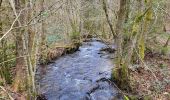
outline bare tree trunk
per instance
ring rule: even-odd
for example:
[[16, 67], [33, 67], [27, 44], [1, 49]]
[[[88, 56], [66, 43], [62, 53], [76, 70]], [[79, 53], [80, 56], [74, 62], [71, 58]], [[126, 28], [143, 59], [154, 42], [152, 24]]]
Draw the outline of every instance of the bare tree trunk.
[[[41, 41], [40, 45], [41, 43], [40, 52], [41, 52], [40, 55], [40, 63], [42, 64], [46, 64], [47, 62], [47, 54], [46, 49], [47, 51], [46, 40], [46, 25], [45, 21], [42, 21], [41, 24], [41, 34], [40, 32], [41, 36]], [[40, 0], [40, 7], [42, 13], [45, 9], [44, 4], [45, 0]], [[40, 17], [43, 18], [43, 16]]]
[[[16, 58], [17, 56], [16, 63], [16, 72], [17, 70], [14, 82], [14, 91], [25, 91], [26, 87], [27, 74], [26, 73], [26, 63], [24, 59], [24, 44], [23, 37], [25, 30], [24, 28], [19, 28], [21, 29], [16, 29]], [[20, 11], [24, 5], [22, 0], [15, 0], [15, 8], [17, 13], [19, 14]], [[25, 17], [24, 14], [23, 12], [16, 23], [16, 27], [18, 27], [24, 23], [24, 21], [23, 23]]]
[[[4, 82], [5, 81], [4, 76], [4, 64], [1, 64], [0, 66], [0, 70], [1, 80], [2, 78]], [[1, 18], [2, 20], [2, 15], [0, 13], [0, 37], [3, 36], [3, 33], [2, 30], [3, 32], [2, 27], [2, 22]], [[0, 58], [1, 56], [0, 61], [2, 61], [3, 63], [4, 59], [3, 52], [0, 52], [1, 53], [0, 56], [1, 54]], [[2, 0], [0, 0], [0, 7], [1, 9], [2, 1]], [[3, 42], [1, 42], [2, 50], [3, 48]], [[2, 39], [2, 41], [3, 41], [3, 40]]]
[[116, 38], [115, 34], [112, 23], [109, 18], [108, 12], [107, 5], [105, 0], [103, 0], [103, 7], [107, 21], [109, 25], [111, 32], [114, 38]]
[[[27, 77], [28, 81], [29, 89], [28, 89], [29, 91], [28, 92], [30, 96], [27, 98], [32, 98], [32, 93], [36, 93], [35, 82], [35, 76], [36, 62], [35, 55], [36, 57], [35, 50], [35, 44], [34, 46], [35, 42], [35, 33], [32, 27], [33, 26], [28, 26], [27, 31], [28, 31], [26, 37], [27, 35], [29, 36], [25, 39], [26, 41], [25, 40], [26, 48], [26, 55], [30, 55], [28, 56], [27, 57], [28, 74], [28, 79]], [[29, 8], [27, 13], [27, 17], [26, 21], [29, 22], [33, 16], [34, 9], [33, 8], [33, 4], [32, 0], [30, 0], [29, 4], [28, 5]], [[34, 96], [33, 98], [35, 98]]]
[[115, 42], [117, 47], [117, 51], [116, 55], [117, 59], [116, 67], [119, 68], [121, 68], [121, 64], [122, 50], [122, 44], [123, 36], [122, 38], [123, 34], [122, 36], [123, 32], [123, 23], [124, 25], [126, 10], [125, 12], [126, 8], [126, 0], [120, 0], [120, 6], [118, 14], [118, 20], [116, 26], [116, 35]]
[[126, 0], [126, 10], [125, 23], [129, 22], [128, 21], [130, 9], [130, 0]]
[[[46, 34], [45, 36], [46, 32], [46, 25], [45, 27], [46, 24], [43, 20], [41, 24], [42, 30], [41, 28], [42, 32], [42, 46], [47, 44], [45, 43], [46, 41]], [[41, 1], [41, 11], [43, 12], [45, 10], [44, 6], [44, 2], [46, 1], [42, 0]]]

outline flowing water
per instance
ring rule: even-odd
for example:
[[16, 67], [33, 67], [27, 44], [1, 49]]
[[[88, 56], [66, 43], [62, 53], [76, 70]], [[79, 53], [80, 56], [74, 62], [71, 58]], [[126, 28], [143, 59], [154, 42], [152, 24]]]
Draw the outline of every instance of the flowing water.
[[[45, 95], [48, 100], [115, 100], [115, 97], [117, 98], [118, 96], [118, 92], [116, 88], [108, 82], [106, 81], [102, 81], [102, 78], [109, 79], [111, 76], [111, 71], [113, 67], [113, 59], [111, 59], [111, 55], [114, 55], [105, 52], [101, 52], [100, 49], [107, 46], [105, 44], [95, 40], [92, 41], [83, 43], [83, 44], [79, 49], [77, 52], [63, 56], [58, 59], [53, 63], [48, 65], [42, 70], [38, 70], [37, 74], [38, 78], [39, 90], [43, 95]], [[116, 99], [116, 100], [120, 100], [121, 99]]]

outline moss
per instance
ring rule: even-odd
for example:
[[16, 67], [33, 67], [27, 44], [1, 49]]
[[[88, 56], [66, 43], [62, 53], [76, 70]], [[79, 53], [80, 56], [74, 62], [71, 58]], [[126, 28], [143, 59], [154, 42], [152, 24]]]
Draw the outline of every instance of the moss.
[[112, 74], [111, 80], [115, 82], [120, 89], [125, 90], [128, 92], [130, 92], [132, 90], [129, 82], [131, 82], [129, 80], [128, 69], [126, 65], [123, 65], [122, 67], [113, 71]]
[[0, 81], [0, 86], [3, 86], [4, 84], [4, 83], [1, 79]]
[[65, 54], [71, 54], [78, 50], [80, 45], [82, 44], [79, 42], [74, 42], [73, 45], [65, 49]]
[[149, 21], [153, 19], [153, 16], [152, 9], [150, 8], [146, 15], [146, 20]]
[[158, 66], [162, 68], [168, 67], [168, 65], [163, 63], [162, 63]]
[[135, 23], [132, 28], [132, 34], [134, 37], [137, 33], [139, 29], [139, 27], [138, 23]]
[[[146, 96], [133, 95], [129, 95], [127, 96], [129, 100], [151, 100], [153, 99], [149, 96], [148, 95]], [[126, 100], [125, 98], [124, 100]]]
[[145, 96], [144, 95], [143, 100], [151, 100], [153, 99], [149, 96]]
[[130, 95], [128, 96], [129, 100], [138, 100], [138, 97], [136, 96]]
[[144, 37], [142, 37], [139, 42], [139, 48], [138, 46], [139, 50], [139, 54], [142, 60], [143, 58], [144, 60], [145, 52], [145, 46]]
[[161, 54], [165, 55], [168, 54], [168, 50], [169, 52], [168, 47], [162, 47], [161, 50]]
[[76, 31], [73, 31], [70, 35], [71, 40], [77, 40], [78, 39], [79, 41], [80, 36], [80, 32]]

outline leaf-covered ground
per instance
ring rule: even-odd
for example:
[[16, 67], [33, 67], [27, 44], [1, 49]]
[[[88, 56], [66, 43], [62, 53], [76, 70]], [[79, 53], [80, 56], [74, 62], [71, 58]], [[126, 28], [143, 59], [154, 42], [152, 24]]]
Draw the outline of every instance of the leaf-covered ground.
[[146, 54], [145, 59], [145, 64], [142, 65], [144, 66], [136, 66], [132, 68], [131, 74], [131, 78], [132, 84], [133, 89], [136, 93], [137, 94], [142, 97], [143, 96], [147, 96], [152, 100], [170, 100], [170, 60], [169, 58], [159, 54], [154, 54], [150, 52]]

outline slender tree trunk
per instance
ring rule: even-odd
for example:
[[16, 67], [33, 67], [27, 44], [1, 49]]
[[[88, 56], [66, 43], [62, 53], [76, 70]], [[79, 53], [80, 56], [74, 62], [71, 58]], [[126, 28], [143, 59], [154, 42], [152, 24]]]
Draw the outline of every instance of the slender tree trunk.
[[108, 12], [107, 5], [105, 0], [103, 0], [103, 7], [107, 21], [109, 25], [111, 32], [114, 38], [116, 37], [115, 34], [112, 23], [109, 18]]
[[[0, 67], [0, 73], [2, 79], [3, 77], [3, 81], [5, 81], [4, 78], [4, 64], [1, 64]], [[0, 13], [0, 37], [3, 36], [3, 33], [2, 30], [3, 32], [2, 27], [2, 22], [1, 18], [2, 20], [2, 15]], [[1, 57], [0, 55], [0, 61], [3, 62], [4, 60], [3, 59], [3, 55], [2, 57], [3, 53], [4, 52], [0, 52], [1, 54], [0, 53]], [[2, 1], [2, 0], [0, 0], [0, 7], [1, 9]], [[1, 41], [1, 46], [3, 50], [3, 45]]]
[[[42, 21], [41, 26], [41, 34], [40, 32], [41, 36], [41, 44], [40, 53], [41, 51], [40, 56], [40, 63], [42, 64], [46, 64], [47, 62], [47, 54], [46, 49], [47, 51], [46, 40], [46, 25], [45, 21]], [[40, 0], [40, 7], [42, 13], [45, 9], [44, 4], [45, 0]], [[40, 17], [43, 18], [43, 16]]]
[[[24, 59], [24, 44], [23, 37], [25, 30], [24, 28], [19, 28], [21, 29], [16, 29], [16, 58], [17, 56], [16, 63], [16, 74], [14, 82], [14, 91], [21, 91], [21, 92], [26, 90], [27, 76], [26, 71], [27, 67], [26, 69], [26, 63]], [[21, 7], [25, 5], [24, 4], [22, 0], [15, 0], [15, 7], [17, 14], [19, 14], [20, 10], [24, 9]], [[24, 22], [24, 18], [25, 18], [23, 11], [19, 18], [17, 22], [16, 23], [16, 27], [17, 27], [21, 26]]]
[[169, 43], [170, 39], [170, 35], [166, 42], [164, 46], [165, 47], [167, 47]]
[[153, 13], [152, 9], [151, 5], [152, 7], [152, 0], [145, 0], [145, 5], [147, 10], [148, 9], [145, 16], [143, 26], [142, 25], [143, 28], [142, 33], [139, 39], [139, 43], [138, 47], [139, 49], [139, 53], [141, 60], [144, 60], [145, 54], [145, 48], [146, 50], [145, 43], [146, 45], [145, 41], [146, 42], [147, 33], [146, 35], [147, 32], [152, 19], [152, 13]]
[[[35, 93], [36, 93], [35, 82], [35, 75], [36, 65], [36, 61], [35, 57], [36, 59], [35, 55], [36, 57], [35, 50], [35, 44], [34, 46], [35, 42], [35, 33], [32, 27], [33, 26], [28, 26], [27, 30], [28, 36], [29, 37], [25, 39], [26, 41], [25, 40], [26, 48], [26, 55], [30, 55], [28, 56], [27, 56], [28, 72], [28, 83], [29, 89], [28, 89], [29, 91], [28, 92], [30, 96], [27, 98], [32, 98], [32, 94]], [[29, 22], [33, 16], [33, 12], [34, 10], [33, 8], [33, 4], [32, 0], [30, 0], [29, 5], [28, 3], [28, 7], [31, 9], [28, 9], [27, 16], [27, 17], [26, 21]], [[35, 98], [34, 96], [33, 98]]]
[[[42, 29], [41, 28], [42, 32], [42, 45], [46, 45], [45, 41], [46, 43], [46, 34], [45, 36], [46, 32], [46, 26], [44, 25], [46, 25], [45, 21], [42, 21], [41, 25]], [[44, 2], [46, 1], [42, 0], [41, 1], [41, 11], [43, 12], [45, 10], [44, 6]], [[42, 15], [42, 17], [43, 17], [43, 16]]]
[[129, 18], [130, 6], [130, 0], [126, 0], [126, 12], [125, 19], [125, 23], [127, 23]]

